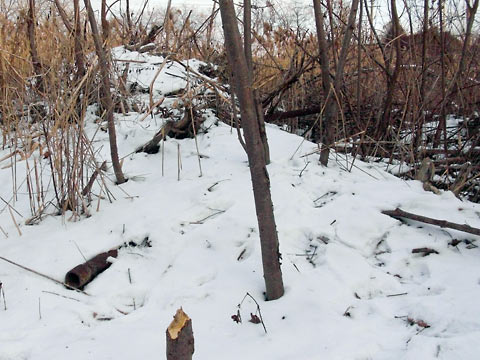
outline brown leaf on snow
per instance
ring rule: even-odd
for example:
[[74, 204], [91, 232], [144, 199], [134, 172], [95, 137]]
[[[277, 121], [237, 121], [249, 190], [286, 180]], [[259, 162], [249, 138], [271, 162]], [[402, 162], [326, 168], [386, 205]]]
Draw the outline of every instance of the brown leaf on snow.
[[260, 318], [256, 315], [251, 313], [250, 316], [251, 314], [251, 320], [250, 318], [249, 322], [256, 324], [262, 323], [261, 322]]
[[424, 321], [420, 319], [417, 320], [409, 317], [407, 320], [410, 325], [416, 325], [423, 328], [428, 328], [431, 326]]
[[233, 321], [237, 323], [237, 324], [242, 322], [241, 320], [241, 316], [239, 310], [237, 310], [237, 314], [232, 315], [231, 317]]

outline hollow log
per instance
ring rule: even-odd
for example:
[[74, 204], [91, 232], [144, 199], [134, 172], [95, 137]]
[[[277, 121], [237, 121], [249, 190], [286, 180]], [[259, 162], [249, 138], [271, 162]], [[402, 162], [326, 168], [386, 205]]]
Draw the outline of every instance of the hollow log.
[[173, 320], [167, 329], [166, 334], [166, 350], [167, 360], [191, 360], [194, 352], [194, 340], [191, 320], [181, 307], [176, 313]]
[[118, 250], [114, 249], [97, 255], [91, 259], [82, 264], [78, 265], [67, 273], [65, 277], [65, 283], [70, 287], [77, 289], [82, 289], [98, 275], [109, 267], [110, 267], [111, 263], [106, 260], [110, 257], [116, 258], [118, 255]]

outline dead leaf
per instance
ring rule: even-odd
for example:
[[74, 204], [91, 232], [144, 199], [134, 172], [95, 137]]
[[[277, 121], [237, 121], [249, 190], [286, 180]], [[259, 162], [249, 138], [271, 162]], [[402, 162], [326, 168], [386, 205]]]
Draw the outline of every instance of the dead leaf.
[[250, 318], [249, 322], [256, 324], [262, 323], [261, 322], [260, 318], [256, 315], [252, 313], [250, 314], [251, 316], [251, 320]]

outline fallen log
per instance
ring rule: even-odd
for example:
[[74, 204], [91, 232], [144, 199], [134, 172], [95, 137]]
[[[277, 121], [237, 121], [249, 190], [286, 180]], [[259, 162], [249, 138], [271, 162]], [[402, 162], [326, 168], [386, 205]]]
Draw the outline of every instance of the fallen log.
[[109, 256], [115, 258], [118, 256], [118, 252], [117, 248], [112, 250], [99, 254], [82, 264], [78, 265], [67, 273], [65, 277], [65, 284], [70, 288], [78, 289], [82, 289], [98, 275], [102, 272], [109, 268], [111, 264], [108, 260]]
[[[171, 121], [167, 121], [159, 131], [154, 136], [150, 141], [136, 149], [136, 153], [144, 152], [150, 154], [155, 154], [159, 152], [160, 147], [159, 143], [167, 137], [178, 139], [183, 139], [188, 137], [193, 138], [198, 131], [203, 120], [194, 109], [191, 110], [186, 108], [184, 115], [180, 120], [175, 122]], [[195, 125], [195, 131], [193, 128]], [[193, 115], [193, 121], [192, 118], [192, 113]]]
[[442, 228], [448, 228], [480, 236], [480, 229], [469, 226], [470, 225], [454, 223], [444, 220], [435, 219], [411, 213], [402, 210], [398, 208], [394, 210], [385, 210], [381, 213], [390, 216], [394, 218], [404, 218], [429, 224], [438, 226]]
[[274, 122], [287, 119], [296, 117], [300, 117], [317, 114], [321, 112], [321, 107], [319, 106], [316, 106], [308, 108], [292, 110], [283, 112], [276, 112], [269, 114], [265, 115], [265, 121], [268, 122]]
[[166, 334], [166, 350], [167, 360], [191, 360], [194, 352], [194, 340], [191, 320], [181, 307], [176, 313], [173, 320], [167, 329]]

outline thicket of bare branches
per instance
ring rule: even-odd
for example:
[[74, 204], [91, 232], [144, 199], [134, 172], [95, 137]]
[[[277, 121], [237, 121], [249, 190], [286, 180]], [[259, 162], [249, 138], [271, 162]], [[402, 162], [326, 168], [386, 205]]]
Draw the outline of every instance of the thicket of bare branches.
[[[329, 159], [339, 161], [349, 170], [357, 157], [404, 166], [395, 171], [413, 179], [423, 159], [430, 156], [435, 166], [434, 184], [480, 202], [480, 142], [479, 129], [480, 79], [478, 17], [478, 0], [453, 1], [447, 0], [423, 1], [391, 0], [381, 9], [375, 6], [386, 2], [360, 0], [350, 27], [351, 2], [313, 1], [308, 6], [287, 8], [286, 2], [252, 1], [251, 36], [253, 86], [267, 120], [324, 145], [323, 149], [335, 149]], [[87, 186], [93, 174], [97, 174], [96, 183], [108, 194], [101, 168], [83, 131], [83, 123], [87, 106], [101, 102], [99, 67], [91, 32], [82, 2], [36, 1], [13, 2], [2, 0], [0, 6], [0, 114], [2, 135], [1, 146], [10, 150], [11, 157], [1, 163], [15, 168], [15, 161], [27, 161], [30, 171], [26, 174], [11, 173], [16, 182], [30, 181], [32, 190], [32, 218], [40, 217], [47, 203], [63, 211], [70, 208], [76, 214], [87, 213], [92, 198]], [[220, 83], [228, 84], [229, 75], [219, 21], [218, 6], [213, 1], [211, 11], [201, 14], [173, 6], [155, 13], [147, 13], [145, 9], [120, 13], [108, 11], [113, 1], [105, 1], [104, 16], [98, 17], [104, 50], [120, 45], [142, 52], [146, 51], [179, 59], [196, 58], [213, 65], [206, 70], [218, 76]], [[30, 155], [39, 150], [48, 161], [42, 171], [50, 171], [55, 192], [55, 199], [42, 199], [33, 189], [47, 186], [35, 183], [40, 164]], [[128, 89], [115, 79], [121, 79], [121, 73], [109, 79], [116, 91], [111, 97], [116, 111], [139, 109], [128, 101]], [[220, 95], [212, 105], [225, 121], [231, 121], [233, 109], [230, 102]], [[322, 21], [324, 42], [320, 51], [313, 7], [316, 2]], [[236, 13], [241, 23], [244, 14], [241, 2]], [[103, 120], [107, 112], [99, 112], [99, 118]], [[123, 10], [129, 1], [121, 0]]]

